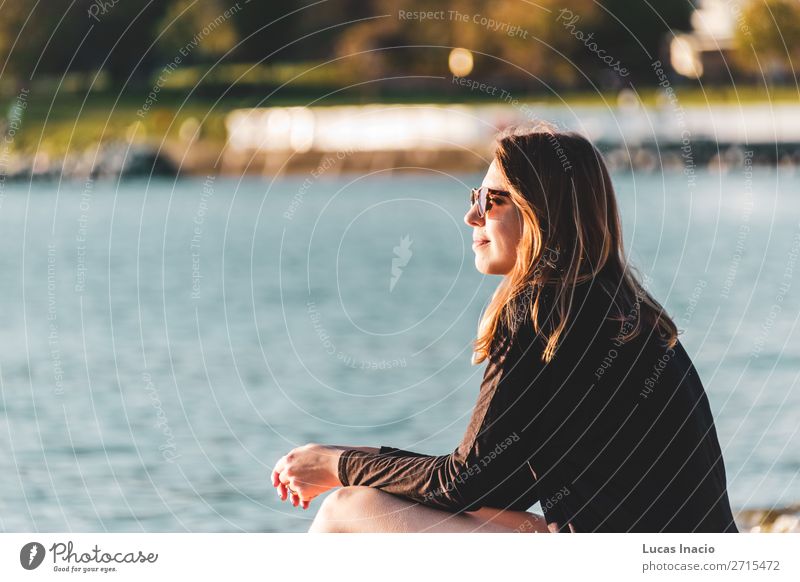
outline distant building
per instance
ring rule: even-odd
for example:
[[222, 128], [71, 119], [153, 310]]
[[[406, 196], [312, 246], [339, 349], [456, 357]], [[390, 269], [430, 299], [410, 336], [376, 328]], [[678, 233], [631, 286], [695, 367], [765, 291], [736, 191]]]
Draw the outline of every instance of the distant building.
[[729, 55], [734, 49], [734, 37], [737, 26], [743, 27], [747, 26], [742, 17], [742, 8], [745, 0], [699, 0], [698, 7], [691, 16], [692, 32], [674, 35], [670, 43], [670, 59], [673, 69], [682, 76], [693, 78], [706, 78], [723, 80], [728, 78], [728, 68], [734, 68]]

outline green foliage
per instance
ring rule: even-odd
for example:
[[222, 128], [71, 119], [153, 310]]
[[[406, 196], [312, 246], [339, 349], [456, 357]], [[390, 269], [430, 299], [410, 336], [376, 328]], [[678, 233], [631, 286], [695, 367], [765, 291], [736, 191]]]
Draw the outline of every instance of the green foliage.
[[[184, 62], [194, 62], [201, 61], [205, 58], [217, 58], [231, 50], [238, 42], [238, 34], [233, 21], [238, 10], [235, 6], [226, 14], [230, 7], [221, 0], [207, 0], [200, 2], [196, 0], [176, 0], [169, 5], [165, 14], [156, 24], [153, 34], [157, 39], [159, 53], [169, 60], [188, 52]], [[192, 44], [196, 40], [196, 45]]]
[[[628, 0], [540, 0], [533, 2], [517, 0], [406, 0], [400, 6], [395, 0], [376, 0], [373, 4], [376, 19], [349, 27], [338, 36], [336, 44], [337, 54], [350, 56], [355, 65], [369, 76], [387, 76], [400, 73], [411, 74], [448, 75], [447, 55], [451, 47], [464, 47], [476, 53], [475, 75], [482, 78], [501, 77], [525, 87], [543, 87], [543, 81], [557, 85], [587, 85], [608, 78], [608, 68], [573, 34], [576, 30], [585, 35], [591, 34], [599, 47], [637, 73], [645, 75], [651, 62], [659, 58], [665, 35], [672, 30], [688, 29], [692, 5], [686, 1], [654, 0], [647, 2], [632, 2]], [[419, 12], [433, 12], [441, 17], [402, 17]], [[424, 49], [390, 47], [404, 45], [427, 45]], [[571, 28], [565, 27], [566, 15], [574, 21]]]
[[[353, 0], [253, 0], [249, 2], [230, 0], [48, 0], [35, 3], [18, 0], [0, 3], [0, 62], [6, 62], [0, 81], [7, 95], [14, 92], [15, 84], [47, 82], [61, 91], [84, 91], [99, 69], [106, 90], [130, 89], [146, 93], [176, 56], [181, 57], [163, 83], [174, 91], [232, 89], [245, 93], [255, 87], [275, 87], [287, 82], [280, 92], [287, 95], [314, 87], [333, 90], [343, 87], [365, 99], [382, 99], [383, 93], [423, 91], [459, 98], [464, 93], [449, 84], [448, 55], [453, 47], [469, 48], [475, 59], [470, 76], [515, 93], [557, 94], [566, 90], [615, 90], [634, 81], [640, 88], [657, 82], [649, 68], [653, 60], [666, 60], [666, 46], [673, 32], [689, 29], [692, 0]], [[743, 67], [758, 70], [754, 50], [763, 67], [791, 69], [790, 59], [800, 63], [800, 0], [749, 0], [737, 25], [737, 55]], [[601, 53], [630, 71], [630, 76], [618, 74]]]
[[[117, 85], [121, 84], [130, 77], [146, 77], [153, 64], [152, 55], [146, 51], [153, 40], [152, 29], [169, 4], [168, 0], [157, 0], [147, 3], [106, 0], [104, 11], [99, 10], [101, 0], [49, 0], [38, 2], [5, 2], [0, 5], [0, 62], [9, 62], [2, 74], [4, 79], [11, 75], [20, 79], [39, 78], [47, 75], [60, 76], [69, 71], [91, 71], [103, 68]], [[96, 12], [91, 16], [92, 6]]]

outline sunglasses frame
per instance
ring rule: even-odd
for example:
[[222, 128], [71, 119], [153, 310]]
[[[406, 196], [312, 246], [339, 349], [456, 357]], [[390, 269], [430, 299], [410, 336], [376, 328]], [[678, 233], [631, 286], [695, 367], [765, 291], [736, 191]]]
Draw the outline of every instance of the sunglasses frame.
[[510, 197], [510, 192], [486, 187], [482, 187], [478, 188], [471, 188], [470, 205], [470, 209], [478, 201], [478, 214], [482, 219], [489, 211], [491, 209], [492, 203], [489, 197], [490, 195]]

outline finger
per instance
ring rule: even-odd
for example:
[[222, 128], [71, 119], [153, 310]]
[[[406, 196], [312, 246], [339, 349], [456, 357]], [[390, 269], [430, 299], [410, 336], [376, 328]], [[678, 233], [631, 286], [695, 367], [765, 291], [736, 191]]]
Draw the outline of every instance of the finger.
[[298, 494], [293, 492], [292, 497], [292, 501], [291, 501], [293, 506], [296, 507], [300, 504], [300, 498]]
[[284, 467], [280, 472], [278, 478], [280, 483], [282, 483], [285, 485], [289, 485], [291, 480], [288, 474], [287, 470], [288, 469]]
[[284, 470], [285, 466], [286, 457], [282, 456], [276, 463], [274, 467], [271, 475], [273, 486], [277, 487], [279, 485], [280, 481], [279, 477], [281, 472]]
[[310, 504], [310, 500], [303, 500], [302, 502], [303, 510], [308, 509], [308, 508]]
[[284, 468], [281, 472], [279, 476], [279, 481], [281, 485], [283, 493], [282, 500], [286, 501], [285, 500], [292, 495], [291, 494], [290, 489], [294, 489], [291, 485], [292, 479], [290, 479], [287, 473], [287, 468]]
[[277, 488], [278, 494], [282, 501], [285, 501], [288, 495], [288, 492], [286, 488], [286, 485], [280, 482]]

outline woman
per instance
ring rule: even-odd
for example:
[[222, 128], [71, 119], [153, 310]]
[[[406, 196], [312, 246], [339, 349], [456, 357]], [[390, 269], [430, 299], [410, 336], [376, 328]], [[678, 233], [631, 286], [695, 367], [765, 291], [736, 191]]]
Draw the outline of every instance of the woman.
[[[626, 263], [616, 199], [608, 171], [598, 151], [585, 138], [542, 124], [531, 129], [513, 128], [497, 139], [496, 153], [480, 189], [474, 190], [465, 222], [472, 227], [476, 268], [483, 273], [504, 276], [481, 319], [472, 362], [488, 361], [475, 410], [461, 443], [450, 455], [430, 456], [388, 447], [343, 447], [312, 444], [297, 448], [278, 461], [271, 478], [282, 499], [307, 508], [310, 500], [333, 487], [344, 486], [326, 497], [309, 531], [570, 532], [737, 532], [727, 496], [724, 465], [707, 397], [693, 364], [678, 339], [676, 326]], [[526, 511], [537, 501], [541, 503], [543, 516]]]

